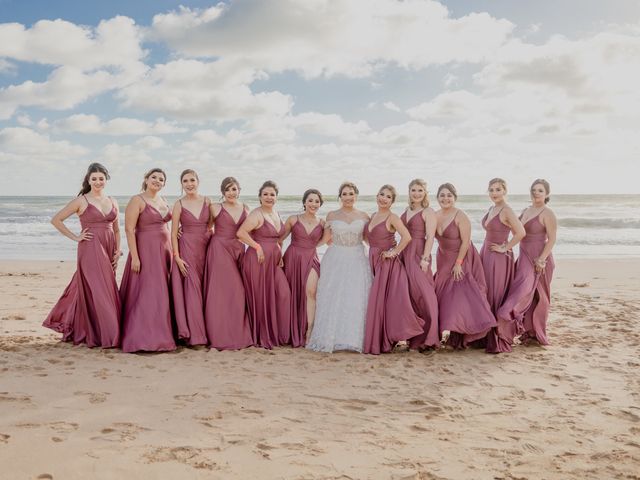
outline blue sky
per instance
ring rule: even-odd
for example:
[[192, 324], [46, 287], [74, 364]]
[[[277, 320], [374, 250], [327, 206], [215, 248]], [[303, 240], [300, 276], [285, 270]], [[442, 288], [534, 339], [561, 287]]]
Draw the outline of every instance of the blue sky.
[[134, 194], [144, 170], [159, 164], [175, 178], [184, 167], [199, 170], [206, 189], [214, 193], [222, 176], [235, 175], [251, 190], [267, 178], [276, 179], [284, 193], [295, 194], [312, 185], [331, 192], [345, 177], [358, 182], [364, 192], [373, 193], [381, 183], [393, 183], [401, 190], [413, 177], [424, 177], [434, 190], [440, 182], [453, 181], [462, 193], [482, 193], [489, 178], [504, 176], [515, 193], [524, 193], [533, 178], [548, 177], [556, 193], [640, 193], [634, 181], [640, 171], [635, 162], [640, 152], [637, 84], [640, 61], [640, 2], [587, 0], [520, 2], [504, 0], [451, 1], [409, 0], [239, 0], [221, 3], [153, 1], [126, 2], [34, 1], [0, 1], [0, 194], [72, 194], [88, 162], [100, 160], [112, 171], [111, 193]]

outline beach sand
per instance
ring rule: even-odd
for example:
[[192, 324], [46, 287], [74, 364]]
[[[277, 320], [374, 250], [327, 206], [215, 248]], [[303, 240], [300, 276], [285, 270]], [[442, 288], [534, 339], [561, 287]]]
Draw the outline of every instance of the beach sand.
[[73, 274], [75, 262], [0, 261], [0, 479], [245, 479], [249, 478], [322, 479], [639, 479], [640, 471], [640, 259], [600, 260], [559, 260], [554, 281], [549, 348], [518, 346], [512, 354], [488, 355], [480, 351], [388, 354], [376, 357], [348, 353], [324, 354], [289, 348], [227, 352], [185, 349], [163, 354], [124, 354], [116, 350], [100, 350], [60, 343], [58, 335], [39, 326]]

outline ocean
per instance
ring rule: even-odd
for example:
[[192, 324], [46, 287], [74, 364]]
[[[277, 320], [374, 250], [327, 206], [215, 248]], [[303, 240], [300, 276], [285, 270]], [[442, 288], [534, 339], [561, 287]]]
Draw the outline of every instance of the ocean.
[[[553, 252], [556, 257], [588, 258], [605, 257], [640, 257], [640, 195], [552, 195], [549, 206], [554, 210], [559, 222], [558, 238]], [[69, 201], [71, 197], [45, 196], [0, 196], [0, 259], [41, 260], [70, 260], [76, 257], [76, 244], [59, 233], [50, 223], [51, 217]], [[491, 204], [486, 195], [460, 196], [456, 205], [466, 212], [472, 221], [472, 240], [479, 249], [485, 233], [479, 222]], [[301, 196], [281, 196], [276, 207], [283, 218], [301, 212]], [[530, 203], [527, 195], [509, 195], [509, 202], [517, 214]], [[369, 213], [376, 211], [375, 196], [361, 196], [358, 200], [357, 207]], [[129, 197], [116, 197], [119, 203], [123, 251], [127, 251], [124, 233], [124, 209]], [[326, 200], [321, 210], [321, 216], [338, 207], [337, 199], [333, 197]], [[79, 219], [75, 215], [65, 222], [72, 231], [79, 232]], [[393, 210], [400, 215], [406, 205], [406, 197], [399, 197]], [[258, 205], [257, 198], [253, 197], [242, 199], [253, 208]], [[172, 204], [177, 198], [168, 196], [167, 200]], [[219, 195], [214, 195], [211, 199], [218, 201]], [[437, 203], [432, 199], [432, 205], [437, 209]]]

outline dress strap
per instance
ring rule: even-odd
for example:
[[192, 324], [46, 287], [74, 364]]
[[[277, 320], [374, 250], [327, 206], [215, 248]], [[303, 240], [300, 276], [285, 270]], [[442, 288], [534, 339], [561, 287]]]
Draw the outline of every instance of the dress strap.
[[83, 194], [82, 196], [85, 200], [87, 202], [87, 206], [88, 206], [90, 202], [89, 203], [87, 197], [86, 199], [86, 194]]
[[139, 197], [143, 200], [145, 204], [149, 204], [148, 203], [144, 197], [143, 194], [139, 194]]

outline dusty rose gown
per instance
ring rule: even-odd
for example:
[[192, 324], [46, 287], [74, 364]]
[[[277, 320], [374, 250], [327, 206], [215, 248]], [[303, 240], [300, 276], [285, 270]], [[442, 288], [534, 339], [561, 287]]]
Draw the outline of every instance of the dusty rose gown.
[[[502, 253], [491, 251], [491, 245], [507, 243], [511, 229], [500, 221], [500, 211], [491, 220], [487, 221], [489, 213], [484, 216], [481, 222], [486, 232], [485, 240], [480, 251], [487, 288], [487, 297], [493, 314], [497, 315], [498, 310], [505, 300], [514, 275], [515, 265], [512, 252]], [[510, 344], [500, 337], [497, 326], [487, 336], [487, 351], [494, 353], [511, 352]]]
[[524, 224], [526, 235], [520, 243], [520, 252], [515, 267], [515, 275], [506, 299], [498, 311], [498, 330], [500, 338], [510, 346], [515, 336], [521, 334], [521, 340], [525, 341], [530, 338], [536, 340], [542, 345], [548, 345], [546, 327], [550, 306], [550, 286], [554, 269], [554, 261], [552, 255], [547, 258], [545, 270], [541, 273], [536, 273], [534, 261], [542, 252], [548, 239], [546, 229], [539, 219], [540, 213]]
[[248, 248], [245, 254], [242, 267], [243, 279], [247, 298], [249, 315], [251, 323], [253, 341], [255, 345], [267, 348], [291, 343], [291, 295], [289, 286], [283, 270], [279, 265], [282, 255], [278, 240], [285, 226], [281, 221], [279, 230], [265, 219], [263, 225], [253, 231], [252, 236], [255, 241], [261, 245], [265, 256], [264, 262], [259, 265], [256, 250]]
[[403, 250], [400, 257], [406, 270], [409, 283], [409, 292], [414, 310], [418, 316], [424, 320], [424, 328], [421, 334], [410, 339], [409, 344], [411, 348], [434, 347], [439, 346], [438, 315], [438, 304], [431, 265], [425, 274], [420, 267], [426, 241], [426, 232], [425, 223], [422, 217], [422, 211], [415, 213], [407, 222], [407, 211], [402, 214], [401, 219], [411, 234], [412, 239], [408, 246]]
[[112, 224], [117, 217], [115, 205], [106, 216], [95, 206], [87, 201], [87, 208], [79, 217], [82, 230], [86, 229], [94, 235], [91, 240], [79, 242], [77, 250], [77, 269], [62, 295], [45, 320], [43, 326], [63, 334], [63, 340], [77, 344], [85, 344], [90, 347], [117, 347], [120, 339], [119, 319], [120, 315], [120, 303], [114, 270], [111, 262], [116, 249], [115, 237]]
[[412, 307], [406, 270], [398, 257], [390, 259], [382, 259], [381, 254], [395, 245], [395, 234], [387, 229], [385, 219], [369, 231], [369, 224], [365, 225], [365, 231], [369, 244], [369, 259], [373, 274], [373, 281], [368, 300], [363, 353], [378, 354], [388, 352], [392, 350], [396, 342], [410, 339], [424, 332], [424, 321], [416, 315]]
[[306, 285], [310, 273], [313, 269], [320, 276], [320, 264], [316, 248], [323, 235], [323, 227], [321, 223], [315, 226], [309, 234], [302, 223], [298, 218], [291, 231], [291, 242], [284, 255], [284, 271], [291, 290], [291, 342], [293, 347], [300, 347], [305, 345], [306, 335], [308, 323], [307, 318]]
[[214, 234], [211, 238], [207, 251], [205, 273], [205, 323], [210, 346], [219, 350], [232, 350], [245, 348], [253, 345], [252, 332], [247, 307], [247, 303], [241, 271], [245, 251], [245, 247], [237, 238], [236, 234], [239, 227], [244, 221], [247, 215], [245, 210], [241, 215], [238, 222], [234, 222], [233, 218], [223, 206], [216, 217]]
[[455, 281], [451, 273], [460, 249], [462, 242], [459, 231], [454, 218], [444, 230], [441, 236], [437, 231], [438, 247], [436, 260], [437, 264], [437, 271], [435, 275], [435, 289], [439, 304], [439, 325], [440, 331], [448, 330], [452, 333], [447, 343], [455, 348], [465, 348], [472, 342], [483, 339], [497, 324], [486, 297], [486, 281], [480, 257], [472, 243], [470, 245], [462, 265], [464, 275], [460, 281]]
[[211, 232], [208, 228], [209, 212], [209, 205], [203, 200], [203, 205], [197, 217], [183, 206], [180, 215], [180, 222], [182, 233], [178, 241], [180, 256], [188, 266], [187, 275], [183, 276], [174, 260], [171, 271], [171, 286], [175, 319], [178, 337], [189, 345], [204, 345], [208, 343], [204, 321], [203, 286], [206, 251]]
[[172, 326], [172, 316], [170, 300], [170, 274], [172, 259], [170, 236], [166, 223], [172, 218], [170, 211], [163, 217], [159, 211], [145, 202], [145, 207], [139, 216], [135, 231], [137, 248], [141, 263], [140, 273], [134, 273], [131, 269], [131, 253], [128, 257], [120, 288], [122, 303], [122, 350], [126, 352], [147, 351], [170, 351], [176, 348]]

